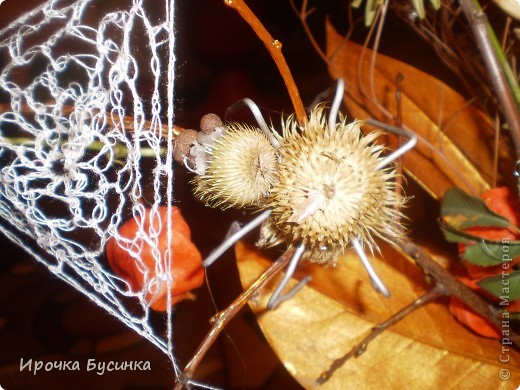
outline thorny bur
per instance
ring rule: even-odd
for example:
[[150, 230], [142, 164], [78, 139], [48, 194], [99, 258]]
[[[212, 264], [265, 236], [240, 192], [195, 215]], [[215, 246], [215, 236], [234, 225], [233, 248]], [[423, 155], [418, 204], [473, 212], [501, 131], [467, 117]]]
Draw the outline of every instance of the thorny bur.
[[203, 117], [199, 135], [186, 160], [201, 161], [197, 166], [188, 168], [197, 174], [194, 180], [196, 196], [210, 206], [223, 208], [234, 207], [250, 207], [258, 210], [271, 209], [271, 214], [262, 226], [259, 242], [260, 246], [270, 246], [283, 242], [292, 245], [303, 243], [306, 249], [304, 257], [317, 263], [332, 262], [343, 253], [352, 238], [356, 238], [371, 249], [375, 248], [375, 236], [389, 241], [402, 236], [399, 211], [405, 199], [395, 190], [396, 171], [390, 167], [379, 167], [382, 157], [383, 147], [374, 143], [380, 132], [362, 135], [359, 120], [348, 124], [343, 117], [332, 130], [328, 128], [323, 104], [318, 105], [312, 111], [307, 125], [302, 129], [292, 117], [283, 123], [283, 137], [276, 136], [281, 145], [276, 149], [260, 129], [238, 123], [231, 123], [224, 125], [211, 114], [213, 128], [209, 127]]
[[248, 105], [260, 128], [238, 123], [223, 124], [213, 113], [204, 117], [196, 140], [191, 136], [188, 148], [180, 144], [176, 150], [189, 150], [181, 159], [187, 169], [195, 173], [195, 195], [211, 207], [247, 207], [262, 212], [250, 222], [228, 236], [219, 247], [214, 250], [203, 263], [206, 268], [243, 236], [261, 224], [259, 246], [272, 246], [284, 242], [294, 250], [285, 275], [266, 305], [270, 310], [290, 297], [310, 279], [304, 277], [290, 293], [282, 294], [302, 258], [318, 263], [334, 263], [349, 246], [353, 247], [368, 273], [373, 287], [388, 298], [390, 293], [373, 268], [365, 252], [365, 247], [372, 251], [379, 249], [374, 239], [379, 238], [389, 242], [402, 238], [404, 230], [401, 224], [401, 207], [406, 200], [396, 189], [397, 172], [391, 163], [415, 146], [417, 138], [408, 132], [377, 121], [366, 120], [371, 124], [408, 138], [407, 142], [387, 155], [383, 154], [385, 148], [375, 143], [380, 131], [362, 135], [359, 120], [349, 123], [338, 113], [344, 91], [344, 81], [338, 80], [339, 85], [327, 120], [323, 103], [315, 106], [305, 124], [300, 126], [292, 116], [282, 123], [282, 136], [267, 126], [256, 104], [247, 98], [238, 103]]

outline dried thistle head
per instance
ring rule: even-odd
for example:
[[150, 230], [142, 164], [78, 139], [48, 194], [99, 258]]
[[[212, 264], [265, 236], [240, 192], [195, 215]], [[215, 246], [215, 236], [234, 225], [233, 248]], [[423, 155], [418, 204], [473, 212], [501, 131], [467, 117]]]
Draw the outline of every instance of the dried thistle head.
[[260, 206], [268, 195], [272, 187], [278, 180], [277, 172], [278, 154], [267, 138], [259, 129], [244, 124], [232, 123], [226, 125], [222, 134], [209, 149], [209, 159], [205, 173], [197, 176], [194, 181], [195, 185], [195, 195], [212, 207], [219, 206], [223, 208], [234, 207]]
[[312, 111], [308, 125], [301, 129], [291, 117], [284, 125], [284, 137], [279, 152], [278, 179], [273, 186], [269, 200], [269, 206], [272, 210], [271, 218], [263, 224], [259, 244], [269, 245], [282, 241], [289, 243], [303, 243], [307, 249], [304, 257], [318, 263], [331, 262], [341, 255], [352, 239], [357, 239], [372, 249], [376, 247], [374, 238], [378, 237], [388, 241], [399, 237], [403, 234], [400, 224], [400, 208], [405, 200], [395, 190], [395, 170], [391, 168], [378, 169], [383, 147], [373, 143], [380, 133], [375, 132], [362, 136], [359, 122], [346, 123], [342, 118], [335, 129], [328, 129], [323, 105], [319, 105]]
[[250, 207], [270, 210], [271, 214], [262, 226], [258, 245], [270, 246], [283, 242], [293, 246], [303, 245], [305, 249], [304, 257], [318, 263], [334, 262], [352, 242], [367, 246], [371, 250], [378, 249], [374, 238], [380, 238], [390, 242], [403, 236], [400, 210], [405, 200], [396, 189], [396, 172], [392, 167], [384, 167], [388, 161], [382, 154], [384, 148], [374, 142], [381, 133], [375, 132], [363, 136], [358, 120], [348, 124], [343, 116], [330, 130], [324, 110], [324, 105], [318, 105], [311, 113], [308, 124], [301, 128], [292, 117], [283, 124], [283, 136], [274, 147], [264, 132], [249, 126], [235, 123], [216, 128], [214, 132], [199, 133], [198, 144], [206, 156], [203, 172], [195, 178], [195, 194], [210, 206], [231, 207]]

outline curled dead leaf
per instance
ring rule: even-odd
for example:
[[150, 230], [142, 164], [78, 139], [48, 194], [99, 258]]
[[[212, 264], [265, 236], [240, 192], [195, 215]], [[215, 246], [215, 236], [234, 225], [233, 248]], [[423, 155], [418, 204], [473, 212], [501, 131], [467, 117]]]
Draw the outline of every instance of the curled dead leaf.
[[[403, 124], [418, 135], [419, 141], [416, 148], [404, 156], [403, 164], [408, 173], [428, 192], [437, 199], [441, 197], [447, 189], [456, 186], [470, 193], [479, 195], [487, 190], [493, 177], [494, 167], [493, 141], [494, 133], [491, 122], [487, 116], [472, 105], [462, 96], [442, 82], [427, 74], [404, 63], [377, 53], [373, 72], [371, 72], [372, 51], [340, 36], [331, 24], [327, 23], [326, 29], [327, 39], [327, 54], [330, 59], [329, 70], [333, 77], [345, 79], [346, 93], [344, 101], [352, 115], [358, 119], [366, 119], [370, 117], [392, 124], [397, 111], [395, 79], [399, 73], [404, 76], [400, 83]], [[507, 155], [508, 147], [503, 147], [501, 152]], [[392, 145], [393, 140], [387, 139], [387, 144]]]

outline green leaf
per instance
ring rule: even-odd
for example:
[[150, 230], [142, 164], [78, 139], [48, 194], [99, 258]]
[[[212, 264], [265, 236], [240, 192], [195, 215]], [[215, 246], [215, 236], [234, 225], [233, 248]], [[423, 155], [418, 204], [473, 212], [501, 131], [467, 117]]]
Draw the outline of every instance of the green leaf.
[[443, 220], [441, 220], [441, 227], [444, 237], [449, 242], [468, 244], [461, 258], [473, 264], [481, 266], [489, 266], [501, 264], [504, 258], [513, 259], [520, 255], [520, 241], [516, 240], [499, 241], [486, 239], [469, 233], [458, 230]]
[[446, 240], [450, 242], [461, 243], [471, 243], [482, 242], [500, 245], [513, 245], [515, 246], [520, 245], [520, 240], [512, 240], [508, 239], [507, 241], [495, 240], [485, 238], [463, 231], [459, 230], [455, 227], [451, 225], [446, 221], [441, 219], [440, 222], [440, 226]]
[[491, 211], [481, 199], [469, 195], [458, 188], [454, 187], [447, 191], [442, 202], [441, 209], [441, 215], [451, 224], [455, 226], [457, 230], [478, 226], [509, 227], [510, 223], [507, 219]]
[[[520, 299], [520, 271], [514, 271], [513, 273], [498, 275], [483, 279], [478, 284], [479, 286], [501, 300], [501, 302], [509, 302]], [[502, 308], [507, 308], [502, 305], [501, 304]]]
[[468, 245], [462, 257], [463, 259], [468, 261], [473, 264], [481, 266], [491, 266], [500, 264], [504, 261], [509, 261], [520, 255], [520, 245], [511, 244], [511, 241], [507, 244], [501, 244], [491, 243], [484, 241], [480, 241], [472, 245]]
[[458, 243], [472, 243], [476, 241], [472, 238], [467, 236], [469, 236], [469, 234], [455, 230], [455, 229], [447, 227], [447, 223], [446, 226], [441, 226], [441, 229], [445, 239], [449, 242]]

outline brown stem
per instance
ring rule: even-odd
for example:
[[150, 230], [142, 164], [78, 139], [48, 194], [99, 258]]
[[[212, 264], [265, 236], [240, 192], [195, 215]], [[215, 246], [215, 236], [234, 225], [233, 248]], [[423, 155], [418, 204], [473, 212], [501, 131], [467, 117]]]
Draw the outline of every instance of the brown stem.
[[367, 350], [368, 344], [376, 338], [380, 334], [404, 318], [417, 309], [445, 294], [443, 291], [435, 286], [413, 302], [405, 307], [395, 314], [391, 316], [388, 320], [375, 326], [365, 338], [355, 346], [344, 356], [335, 360], [331, 365], [328, 370], [322, 373], [317, 380], [317, 384], [321, 385], [328, 381], [336, 371], [344, 365], [347, 361], [353, 357], [358, 357]]
[[273, 59], [284, 81], [292, 102], [295, 112], [296, 117], [300, 126], [304, 126], [307, 122], [307, 116], [298, 90], [286, 61], [281, 51], [282, 45], [280, 41], [274, 39], [256, 16], [243, 0], [224, 0], [224, 3], [238, 12], [245, 21], [249, 24], [256, 34], [262, 41]]
[[494, 149], [493, 153], [494, 157], [493, 162], [493, 171], [492, 182], [491, 184], [493, 188], [497, 186], [498, 165], [499, 163], [500, 148], [501, 124], [500, 118], [498, 114], [496, 114], [494, 124]]
[[298, 10], [293, 0], [289, 0], [291, 6], [298, 17], [307, 36], [311, 44], [315, 50], [325, 63], [328, 64], [329, 60], [317, 42], [306, 21], [308, 16], [313, 12], [314, 12], [314, 8], [310, 10], [307, 10], [308, 6], [308, 0], [303, 0], [303, 2], [300, 10]]
[[[442, 267], [416, 244], [409, 240], [405, 240], [399, 243], [400, 249], [412, 258], [427, 276], [428, 275], [435, 279], [439, 288], [442, 288], [446, 295], [453, 296], [459, 299], [480, 315], [488, 319], [499, 329], [501, 329], [501, 321], [499, 318], [500, 314], [499, 310], [486, 302], [483, 298], [461, 282], [448, 271]], [[509, 339], [520, 347], [520, 336], [514, 332], [510, 331]]]
[[[134, 131], [134, 116], [124, 116], [121, 121], [124, 126], [125, 126], [125, 130], [130, 132]], [[30, 114], [34, 114], [34, 110], [27, 104], [23, 104], [21, 107], [20, 113], [28, 115]], [[61, 113], [64, 115], [69, 115], [74, 111], [74, 107], [69, 105], [65, 105], [61, 107]], [[0, 113], [11, 112], [12, 109], [10, 104], [0, 103]], [[173, 131], [175, 137], [181, 132], [185, 130], [181, 127], [173, 124]], [[167, 138], [168, 130], [168, 125], [161, 125], [161, 131], [163, 137]], [[106, 117], [110, 119], [110, 125], [115, 127], [119, 124], [114, 123], [113, 118], [109, 112], [105, 113]], [[144, 128], [151, 128], [153, 124], [147, 119], [144, 123]]]
[[459, 0], [462, 9], [470, 25], [480, 50], [499, 103], [502, 108], [505, 117], [509, 125], [516, 152], [516, 158], [520, 159], [520, 115], [516, 104], [497, 56], [493, 48], [488, 29], [487, 17], [483, 11], [479, 9], [473, 0]]
[[[403, 127], [402, 108], [402, 95], [401, 84], [404, 78], [403, 73], [397, 73], [395, 80], [396, 93], [395, 91], [396, 105], [396, 116], [394, 121], [396, 127], [401, 128]], [[396, 185], [395, 190], [397, 194], [401, 195], [403, 191], [403, 171], [402, 156], [397, 160], [396, 169]], [[396, 145], [395, 149], [399, 148], [402, 144], [403, 138], [400, 134], [396, 141]]]
[[246, 303], [260, 290], [274, 278], [286, 265], [291, 257], [292, 253], [286, 252], [271, 266], [244, 292], [237, 298], [224, 310], [216, 314], [212, 319], [212, 327], [198, 348], [195, 354], [185, 368], [176, 385], [174, 390], [180, 390], [188, 384], [203, 358], [218, 336], [225, 327], [235, 316]]

